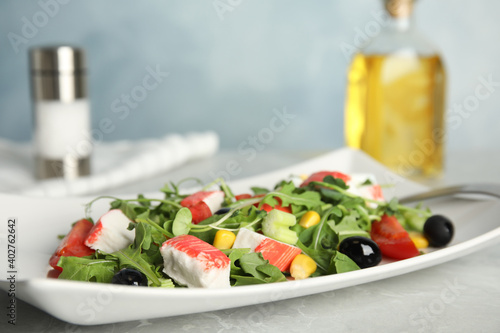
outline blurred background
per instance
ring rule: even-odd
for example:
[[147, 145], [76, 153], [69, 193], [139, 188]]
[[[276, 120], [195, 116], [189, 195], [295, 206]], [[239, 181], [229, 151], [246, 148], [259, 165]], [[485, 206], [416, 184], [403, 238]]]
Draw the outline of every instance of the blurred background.
[[[380, 15], [382, 0], [306, 1], [227, 0], [185, 1], [54, 0], [24, 1], [9, 0], [0, 2], [0, 138], [18, 141], [31, 140], [32, 126], [28, 63], [28, 48], [50, 44], [70, 44], [86, 49], [89, 70], [88, 85], [92, 108], [92, 125], [97, 139], [105, 141], [159, 137], [169, 133], [184, 133], [190, 131], [215, 130], [220, 136], [222, 149], [235, 149], [250, 144], [253, 136], [264, 149], [297, 150], [327, 150], [343, 147], [343, 114], [347, 68], [353, 51], [368, 41], [367, 28], [383, 24]], [[446, 143], [448, 150], [495, 150], [500, 142], [500, 45], [497, 41], [500, 34], [500, 2], [493, 0], [462, 1], [442, 0], [418, 0], [414, 14], [416, 27], [437, 45], [445, 60], [448, 76], [448, 115], [457, 115], [460, 109], [460, 123], [453, 123]], [[474, 98], [478, 84], [492, 92], [487, 98]], [[111, 121], [113, 130], [100, 131], [100, 125]]]

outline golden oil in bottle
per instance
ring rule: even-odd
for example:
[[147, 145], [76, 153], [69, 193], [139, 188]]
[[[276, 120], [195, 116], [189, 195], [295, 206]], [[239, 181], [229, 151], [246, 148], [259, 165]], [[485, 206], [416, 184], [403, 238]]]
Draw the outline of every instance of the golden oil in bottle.
[[348, 82], [345, 112], [345, 133], [348, 146], [361, 149], [382, 163], [404, 176], [413, 177], [431, 177], [439, 175], [443, 169], [444, 102], [445, 80], [444, 70], [439, 56], [418, 56], [390, 54], [357, 54], [352, 62], [348, 74]]

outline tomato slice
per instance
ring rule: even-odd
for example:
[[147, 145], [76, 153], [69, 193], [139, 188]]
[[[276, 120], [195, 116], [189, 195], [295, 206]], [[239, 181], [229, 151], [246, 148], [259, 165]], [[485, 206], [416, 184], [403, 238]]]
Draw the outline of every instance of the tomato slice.
[[322, 182], [325, 177], [330, 175], [332, 177], [341, 179], [345, 182], [347, 182], [352, 178], [348, 175], [344, 174], [340, 172], [332, 171], [322, 171], [311, 174], [299, 187], [303, 187], [307, 185], [311, 182], [318, 181], [318, 182]]
[[62, 271], [62, 268], [58, 267], [57, 264], [61, 256], [72, 256], [79, 257], [88, 256], [94, 253], [95, 251], [84, 244], [86, 238], [93, 225], [89, 220], [83, 219], [75, 223], [73, 227], [70, 232], [66, 235], [50, 259], [49, 263], [55, 270]]
[[419, 252], [410, 237], [407, 231], [405, 230], [394, 216], [383, 215], [380, 221], [376, 221], [372, 222], [371, 235], [372, 240], [376, 242], [380, 249], [383, 255], [395, 259], [407, 259], [419, 255]]
[[[281, 198], [277, 197], [273, 197], [279, 202], [273, 207], [268, 204], [263, 204], [261, 208], [259, 209], [265, 210], [263, 211], [269, 212], [274, 209], [280, 210], [281, 211], [286, 212], [291, 214], [292, 212], [291, 207], [288, 206], [284, 207], [282, 206], [282, 202]], [[256, 198], [265, 196], [265, 194], [262, 194], [258, 195], [253, 196]], [[261, 203], [255, 203], [254, 206], [258, 208], [260, 204]]]
[[51, 269], [47, 274], [47, 278], [53, 278], [57, 279], [62, 272], [62, 271], [54, 269]]
[[241, 195], [236, 195], [235, 197], [236, 201], [239, 201], [240, 200], [252, 198], [252, 195], [250, 194], [239, 194]]
[[292, 211], [290, 207], [282, 207], [282, 206], [278, 204], [273, 207], [272, 207], [268, 204], [263, 204], [261, 208], [267, 212], [269, 212], [274, 209], [282, 211], [288, 213], [292, 214]]

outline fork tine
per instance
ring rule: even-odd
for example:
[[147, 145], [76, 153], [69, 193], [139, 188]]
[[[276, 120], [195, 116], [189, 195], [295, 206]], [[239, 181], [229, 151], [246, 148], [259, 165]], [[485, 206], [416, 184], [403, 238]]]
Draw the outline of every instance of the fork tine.
[[434, 189], [429, 191], [405, 197], [399, 200], [400, 203], [406, 203], [431, 199], [435, 198], [442, 197], [450, 196], [458, 194], [480, 194], [500, 198], [500, 184], [494, 184], [481, 183], [477, 184], [469, 184], [452, 186]]

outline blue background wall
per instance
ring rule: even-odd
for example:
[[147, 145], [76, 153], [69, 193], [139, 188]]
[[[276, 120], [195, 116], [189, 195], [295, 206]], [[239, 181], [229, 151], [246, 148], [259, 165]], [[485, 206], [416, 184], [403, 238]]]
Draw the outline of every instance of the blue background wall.
[[[94, 129], [98, 130], [102, 119], [111, 120], [113, 129], [99, 138], [105, 140], [157, 137], [173, 132], [212, 129], [220, 134], [222, 148], [235, 148], [247, 141], [249, 136], [263, 135], [267, 147], [277, 149], [329, 149], [343, 146], [343, 111], [346, 69], [349, 62], [340, 46], [359, 42], [359, 31], [378, 22], [372, 14], [381, 9], [381, 0], [308, 1], [265, 0], [167, 1], [76, 0], [2, 1], [0, 6], [0, 137], [20, 141], [31, 139], [31, 114], [27, 49], [36, 45], [69, 43], [86, 48], [89, 65], [89, 85]], [[449, 81], [448, 100], [449, 114], [453, 114], [452, 105], [463, 105], [467, 98], [474, 95], [481, 77], [498, 82], [489, 96], [478, 104], [473, 111], [462, 113], [460, 125], [449, 129], [448, 148], [452, 150], [469, 149], [496, 149], [500, 140], [500, 19], [500, 2], [493, 0], [462, 1], [444, 0], [419, 0], [415, 12], [415, 25], [441, 49], [447, 65]], [[270, 127], [277, 110], [284, 111], [291, 115], [285, 126], [265, 137], [262, 130]], [[170, 73], [151, 90], [141, 90], [144, 78], [154, 69]], [[135, 92], [137, 105], [127, 106], [121, 97]], [[25, 39], [16, 43], [9, 40], [15, 35]], [[26, 29], [32, 23], [35, 30]]]

